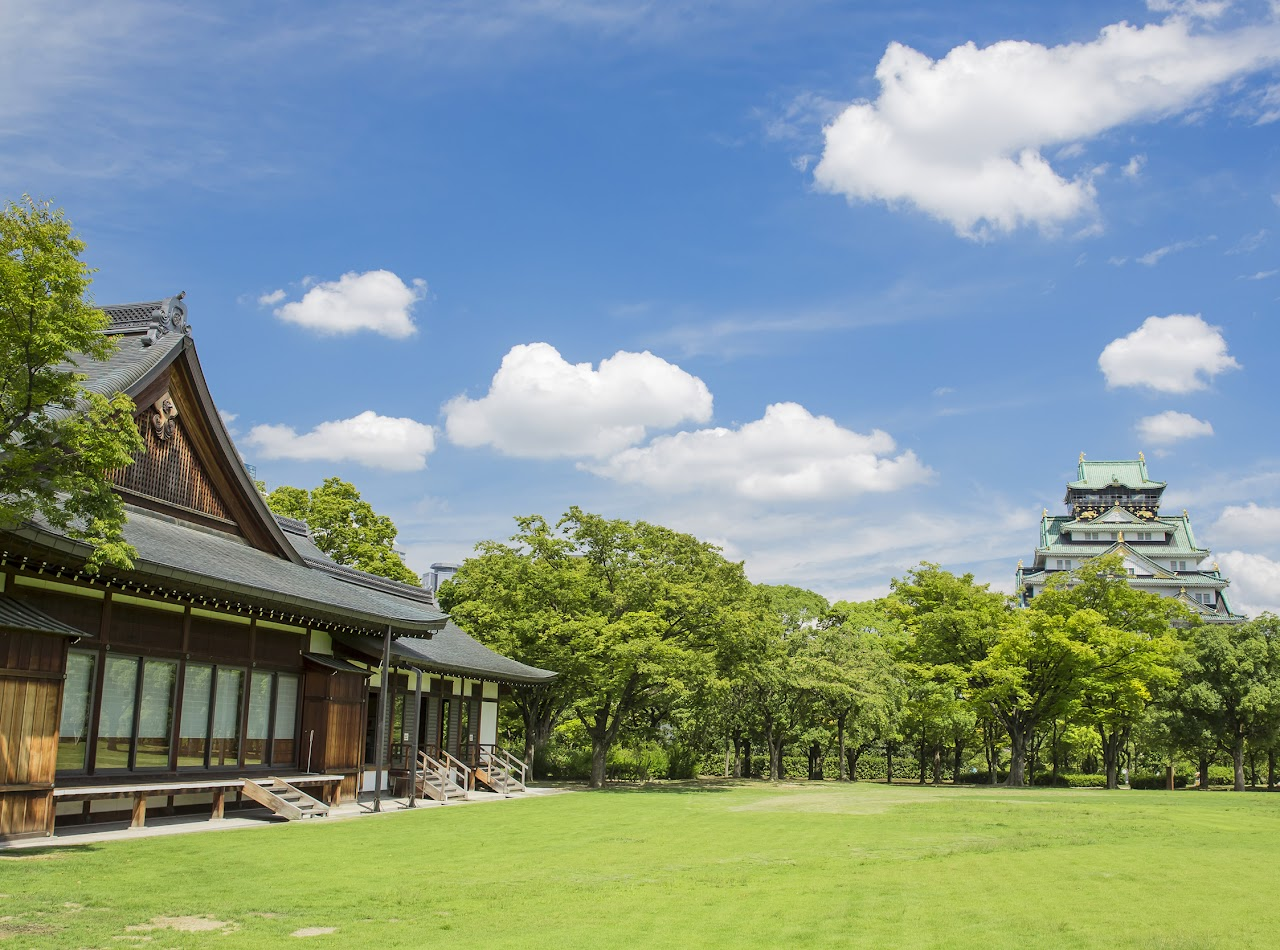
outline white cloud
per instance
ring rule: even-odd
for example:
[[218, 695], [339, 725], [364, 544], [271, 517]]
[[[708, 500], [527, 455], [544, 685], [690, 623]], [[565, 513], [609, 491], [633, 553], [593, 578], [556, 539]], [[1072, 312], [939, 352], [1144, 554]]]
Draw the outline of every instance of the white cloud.
[[283, 289], [276, 289], [274, 291], [260, 295], [257, 299], [259, 306], [273, 306], [284, 300], [287, 295]]
[[1170, 410], [1159, 414], [1142, 418], [1136, 425], [1139, 435], [1146, 441], [1159, 445], [1165, 445], [1186, 439], [1213, 435], [1213, 427], [1209, 422], [1198, 419], [1186, 413]]
[[1263, 229], [1244, 235], [1229, 249], [1225, 253], [1229, 255], [1233, 255], [1250, 253], [1266, 243], [1269, 233], [1268, 229]]
[[781, 403], [768, 406], [762, 419], [732, 429], [717, 427], [658, 437], [648, 445], [623, 451], [602, 463], [582, 466], [597, 474], [623, 482], [638, 483], [665, 491], [705, 490], [726, 491], [745, 498], [760, 500], [797, 500], [830, 498], [896, 490], [927, 480], [933, 473], [910, 451], [891, 457], [896, 448], [893, 438], [879, 429], [866, 436], [840, 427], [831, 418], [811, 415], [804, 407], [794, 403]]
[[[1205, 242], [1200, 240], [1184, 240], [1155, 249], [1137, 258], [1137, 262], [1147, 266], [1153, 266], [1170, 254], [1201, 246]], [[1206, 240], [1211, 241], [1216, 240], [1216, 236], [1211, 236]]]
[[1138, 154], [1131, 157], [1122, 170], [1122, 174], [1126, 177], [1131, 178], [1137, 178], [1146, 163], [1147, 159], [1144, 154]]
[[396, 471], [418, 471], [426, 468], [426, 456], [434, 450], [434, 428], [411, 419], [388, 417], [367, 410], [352, 418], [321, 423], [307, 433], [300, 435], [292, 427], [284, 425], [258, 425], [251, 429], [245, 441], [267, 459], [288, 459], [301, 461], [354, 462], [368, 467]]
[[1198, 315], [1171, 315], [1167, 317], [1149, 316], [1134, 333], [1110, 342], [1099, 355], [1099, 366], [1106, 378], [1108, 387], [1145, 386], [1160, 392], [1183, 393], [1206, 388], [1207, 381], [1223, 371], [1240, 368], [1240, 364], [1227, 352], [1227, 344], [1219, 328], [1208, 324]]
[[647, 351], [639, 353], [620, 351], [594, 369], [590, 363], [569, 364], [552, 345], [542, 342], [515, 346], [506, 354], [484, 397], [474, 400], [460, 394], [443, 406], [449, 440], [467, 447], [490, 446], [505, 454], [522, 457], [603, 457], [643, 440], [650, 429], [671, 427], [683, 421], [704, 422], [711, 418], [713, 398], [702, 380]]
[[1250, 275], [1241, 275], [1238, 279], [1254, 281], [1264, 280], [1276, 275], [1280, 270], [1274, 269], [1256, 272]]
[[1233, 550], [1219, 555], [1219, 566], [1232, 582], [1227, 594], [1233, 607], [1237, 612], [1255, 616], [1265, 610], [1280, 614], [1280, 563], [1262, 555]]
[[[314, 283], [300, 300], [287, 303], [273, 311], [277, 317], [327, 335], [342, 335], [367, 330], [397, 339], [407, 338], [418, 331], [411, 316], [414, 306], [426, 294], [426, 282], [418, 278], [407, 284], [391, 271], [375, 270], [362, 273], [349, 272], [336, 281]], [[283, 298], [283, 291], [277, 291], [261, 298], [260, 303], [271, 304]]]
[[1095, 41], [1047, 48], [1031, 42], [1003, 41], [984, 48], [965, 43], [937, 61], [900, 43], [890, 43], [876, 70], [881, 92], [874, 101], [854, 101], [825, 130], [825, 153], [813, 172], [817, 186], [855, 201], [905, 202], [952, 225], [964, 237], [982, 237], [1030, 224], [1053, 228], [1094, 210], [1093, 170], [1063, 178], [1040, 153], [1044, 148], [1075, 143], [1127, 123], [1178, 114], [1202, 102], [1215, 88], [1280, 58], [1280, 27], [1273, 23], [1220, 33], [1194, 32], [1189, 17], [1174, 14], [1161, 23], [1137, 27], [1122, 22], [1105, 27]]
[[[1268, 546], [1280, 543], [1280, 507], [1270, 507], [1260, 506], [1253, 501], [1241, 506], [1226, 506], [1215, 524], [1211, 527], [1211, 534], [1215, 542], [1248, 546]], [[1275, 595], [1280, 598], [1280, 589]]]

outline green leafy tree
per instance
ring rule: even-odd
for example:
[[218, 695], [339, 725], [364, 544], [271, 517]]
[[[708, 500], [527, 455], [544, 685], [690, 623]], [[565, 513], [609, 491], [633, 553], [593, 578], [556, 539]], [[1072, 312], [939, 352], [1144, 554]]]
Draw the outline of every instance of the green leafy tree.
[[[574, 543], [540, 516], [516, 517], [519, 532], [506, 543], [488, 540], [477, 545], [477, 554], [466, 559], [456, 574], [439, 591], [441, 606], [473, 636], [504, 655], [536, 667], [559, 671], [569, 668], [570, 639], [561, 635], [562, 628], [589, 610], [587, 565], [575, 555]], [[573, 682], [563, 675], [548, 684], [520, 685], [513, 688], [513, 700], [524, 721], [524, 760], [532, 766], [538, 762], [555, 729], [568, 710]]]
[[[1177, 704], [1190, 721], [1189, 733], [1211, 733], [1232, 756], [1235, 790], [1241, 791], [1245, 788], [1244, 759], [1246, 743], [1251, 739], [1271, 740], [1280, 718], [1280, 619], [1270, 613], [1239, 625], [1205, 624], [1188, 631], [1189, 660]], [[1202, 761], [1202, 783], [1207, 771], [1207, 761]]]
[[1160, 691], [1171, 688], [1177, 680], [1175, 657], [1179, 647], [1173, 624], [1192, 624], [1193, 618], [1176, 600], [1133, 588], [1127, 581], [1122, 556], [1115, 554], [1089, 561], [1076, 570], [1053, 577], [1032, 608], [1064, 618], [1080, 610], [1094, 610], [1104, 621], [1095, 631], [1090, 645], [1095, 661], [1082, 685], [1078, 717], [1098, 730], [1109, 789], [1118, 787], [1118, 761], [1136, 725]]
[[[670, 708], [676, 700], [696, 694], [698, 685], [716, 676], [719, 653], [749, 630], [759, 614], [758, 596], [738, 565], [727, 561], [714, 546], [659, 526], [606, 519], [574, 507], [553, 528], [540, 518], [519, 519], [520, 530], [508, 544], [482, 544], [480, 557], [465, 561], [454, 580], [442, 590], [444, 606], [481, 636], [515, 617], [514, 603], [524, 602], [536, 607], [536, 621], [520, 628], [518, 638], [504, 633], [495, 643], [511, 643], [516, 659], [557, 670], [560, 700], [581, 725], [592, 743], [591, 786], [603, 786], [608, 753], [623, 728], [646, 710]], [[549, 584], [555, 593], [551, 599], [531, 588]], [[482, 569], [474, 562], [489, 560]]]
[[421, 583], [419, 576], [408, 567], [393, 548], [398, 531], [391, 519], [377, 513], [352, 484], [331, 476], [311, 491], [290, 486], [280, 486], [266, 496], [267, 505], [274, 513], [307, 522], [316, 545], [335, 562], [415, 586]]
[[899, 719], [905, 696], [903, 670], [896, 657], [901, 648], [901, 625], [888, 615], [881, 601], [860, 603], [838, 602], [832, 606], [810, 645], [807, 656], [819, 701], [836, 724], [840, 766], [839, 779], [856, 778], [858, 761], [863, 753], [885, 739]]
[[79, 258], [85, 247], [60, 209], [24, 197], [23, 202], [8, 202], [0, 213], [0, 525], [13, 526], [38, 514], [54, 526], [93, 546], [89, 566], [131, 567], [136, 552], [124, 539], [125, 511], [107, 476], [110, 471], [130, 464], [143, 445], [134, 418], [135, 405], [124, 394], [109, 398], [86, 391], [80, 369], [88, 360], [106, 360], [114, 350], [114, 341], [102, 334], [108, 319], [85, 299], [93, 271]]

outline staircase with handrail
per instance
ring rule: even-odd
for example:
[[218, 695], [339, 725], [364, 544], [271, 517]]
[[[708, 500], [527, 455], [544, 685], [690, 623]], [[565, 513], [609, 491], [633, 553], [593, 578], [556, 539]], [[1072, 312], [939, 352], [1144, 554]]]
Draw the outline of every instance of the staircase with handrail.
[[425, 751], [419, 751], [418, 756], [417, 789], [418, 793], [447, 805], [451, 799], [460, 797], [464, 800], [469, 799], [472, 770], [445, 751], [438, 757]]
[[514, 792], [527, 792], [527, 783], [528, 767], [526, 763], [509, 752], [497, 746], [480, 748], [479, 761], [475, 770], [475, 778], [487, 787], [508, 797]]

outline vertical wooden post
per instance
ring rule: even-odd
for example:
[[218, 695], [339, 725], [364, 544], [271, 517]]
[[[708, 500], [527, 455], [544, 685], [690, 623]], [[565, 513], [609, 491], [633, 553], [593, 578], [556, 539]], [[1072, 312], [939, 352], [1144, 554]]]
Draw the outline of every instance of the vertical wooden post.
[[381, 811], [382, 781], [383, 768], [386, 762], [388, 739], [387, 731], [388, 695], [390, 684], [390, 667], [392, 632], [390, 623], [384, 635], [383, 656], [380, 671], [380, 688], [378, 701], [377, 724], [375, 732], [376, 749], [375, 760], [375, 781], [374, 798], [372, 810], [376, 813]]
[[218, 788], [214, 792], [211, 819], [221, 819], [224, 817], [225, 803], [225, 789]]
[[132, 812], [131, 828], [140, 828], [145, 826], [146, 811], [147, 803], [147, 796], [145, 792], [136, 792], [134, 798]]
[[413, 740], [410, 752], [410, 784], [409, 807], [416, 807], [416, 784], [418, 772], [417, 767], [418, 761], [417, 757], [421, 734], [422, 682], [422, 669], [417, 667], [414, 696], [414, 717]]

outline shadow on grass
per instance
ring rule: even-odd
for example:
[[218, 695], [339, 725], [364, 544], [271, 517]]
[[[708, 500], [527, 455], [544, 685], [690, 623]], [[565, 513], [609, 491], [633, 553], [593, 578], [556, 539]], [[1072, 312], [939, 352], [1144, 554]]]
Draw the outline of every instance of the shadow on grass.
[[0, 842], [0, 862], [56, 858], [62, 855], [68, 855], [76, 853], [87, 853], [99, 850], [99, 846], [95, 844], [72, 844], [45, 846], [19, 846], [9, 843]]
[[727, 792], [753, 784], [750, 780], [716, 779], [700, 779], [698, 780], [664, 780], [644, 782], [609, 781], [600, 792], [660, 794], [699, 794]]

